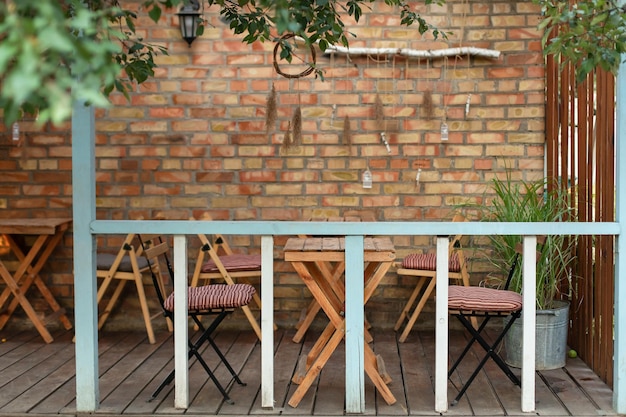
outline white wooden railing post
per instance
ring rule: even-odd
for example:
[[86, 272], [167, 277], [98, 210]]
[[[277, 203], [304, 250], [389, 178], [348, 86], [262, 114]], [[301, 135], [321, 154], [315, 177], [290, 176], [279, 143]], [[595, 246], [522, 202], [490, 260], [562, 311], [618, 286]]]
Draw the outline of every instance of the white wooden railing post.
[[273, 278], [274, 273], [273, 268], [273, 236], [261, 236], [261, 256], [262, 260], [261, 275], [261, 304], [263, 307], [261, 310], [261, 331], [262, 335], [261, 348], [261, 404], [262, 408], [273, 409], [274, 405], [274, 338], [274, 324], [273, 309], [274, 307]]
[[449, 334], [448, 305], [449, 268], [448, 264], [449, 237], [437, 237], [436, 272], [436, 281], [437, 295], [436, 299], [435, 352], [435, 412], [446, 412], [448, 408], [447, 391], [448, 375], [448, 338]]
[[187, 240], [185, 235], [174, 235], [174, 244], [173, 264], [174, 272], [174, 353], [175, 375], [175, 390], [174, 407], [180, 409], [187, 409], [189, 405], [188, 366], [188, 309], [187, 256]]
[[521, 386], [521, 410], [524, 412], [533, 412], [535, 409], [535, 347], [536, 343], [535, 339], [536, 335], [535, 327], [536, 317], [536, 264], [537, 236], [525, 236], [523, 240], [523, 288], [522, 292], [523, 300], [523, 311], [522, 309], [523, 329], [522, 363]]

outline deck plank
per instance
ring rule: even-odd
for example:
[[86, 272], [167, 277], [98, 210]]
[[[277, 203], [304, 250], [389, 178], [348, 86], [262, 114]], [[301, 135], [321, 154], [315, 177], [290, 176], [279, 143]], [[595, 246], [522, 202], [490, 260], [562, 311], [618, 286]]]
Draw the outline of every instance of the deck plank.
[[[345, 344], [341, 344], [297, 408], [285, 405], [296, 387], [291, 381], [297, 362], [307, 354], [320, 332], [309, 329], [302, 345], [291, 342], [296, 330], [279, 329], [275, 333], [275, 388], [276, 407], [264, 410], [260, 405], [260, 344], [252, 331], [221, 331], [216, 334], [216, 342], [247, 385], [228, 384], [227, 390], [236, 404], [227, 405], [202, 368], [192, 358], [190, 372], [190, 407], [187, 411], [173, 408], [173, 386], [169, 386], [152, 403], [145, 402], [173, 365], [172, 334], [166, 331], [157, 332], [157, 344], [149, 345], [143, 332], [129, 333], [102, 332], [99, 341], [100, 386], [101, 402], [98, 414], [110, 416], [185, 415], [267, 416], [290, 415], [340, 416], [345, 414], [344, 366]], [[72, 333], [61, 331], [52, 344], [44, 344], [34, 330], [12, 334], [1, 333], [8, 340], [0, 345], [0, 363], [3, 379], [0, 391], [0, 414], [14, 417], [75, 416], [75, 347], [71, 340]], [[389, 407], [377, 393], [369, 378], [365, 377], [366, 405], [365, 415], [392, 416], [438, 415], [434, 411], [434, 330], [414, 330], [405, 343], [399, 344], [393, 331], [372, 329], [374, 351], [384, 358], [386, 368], [392, 380], [389, 386], [398, 401]], [[612, 408], [612, 391], [579, 359], [569, 359], [565, 368], [537, 373], [536, 386], [536, 412], [532, 415], [586, 417], [592, 415], [617, 415]], [[449, 408], [445, 416], [494, 416], [499, 415], [528, 416], [520, 410], [520, 391], [490, 359], [478, 378], [458, 405]], [[475, 346], [468, 361], [450, 379], [457, 385], [470, 373], [484, 350]], [[217, 364], [216, 355], [210, 348], [205, 348], [203, 354], [221, 381], [227, 381], [231, 378], [224, 366]], [[454, 329], [450, 334], [450, 356], [454, 357], [462, 347], [468, 335]], [[457, 394], [457, 388], [449, 382], [449, 400]]]
[[[29, 413], [38, 414], [75, 414], [75, 405], [73, 409], [69, 408], [69, 404], [75, 404], [76, 382], [75, 375], [75, 362], [69, 361], [62, 367], [58, 369], [59, 378], [66, 377], [65, 383], [59, 385], [55, 390], [51, 390], [47, 397], [29, 411]], [[120, 343], [124, 343], [125, 338], [131, 335], [128, 333], [115, 333], [113, 337], [108, 337], [102, 338], [99, 342], [99, 357], [103, 354]], [[75, 354], [75, 347], [74, 343], [70, 341], [64, 348], [73, 355]], [[43, 381], [44, 386], [47, 386], [47, 381]], [[56, 339], [54, 343], [59, 343]]]
[[[282, 412], [285, 408], [292, 409], [287, 404], [290, 395], [292, 386], [291, 379], [294, 373], [295, 367], [301, 354], [303, 354], [303, 348], [312, 344], [313, 337], [307, 336], [304, 343], [293, 343], [292, 340], [296, 332], [295, 330], [289, 330], [285, 331], [279, 330], [275, 334], [275, 340], [277, 340], [277, 345], [275, 349], [274, 361], [275, 365], [274, 374], [274, 391], [275, 405], [273, 410], [265, 409], [261, 407], [261, 399], [258, 395], [251, 409], [250, 413], [254, 415], [275, 414]], [[314, 333], [312, 329], [306, 333]], [[308, 338], [309, 344], [305, 343]]]
[[[24, 396], [26, 392], [41, 381], [47, 378], [49, 374], [71, 358], [72, 352], [68, 352], [63, 346], [67, 346], [67, 340], [58, 342], [60, 343], [41, 345], [40, 349], [35, 350], [29, 354], [17, 360], [13, 364], [2, 371], [2, 380], [0, 390], [0, 413], [5, 407], [9, 410], [15, 407], [8, 406], [17, 398]], [[32, 408], [33, 404], [26, 404], [22, 405], [27, 409]], [[12, 413], [12, 411], [6, 411], [6, 413]]]
[[597, 415], [598, 410], [595, 404], [588, 399], [583, 390], [572, 381], [567, 373], [562, 369], [557, 369], [553, 370], [546, 370], [537, 372], [546, 383], [550, 389], [558, 398], [571, 415]]
[[374, 339], [373, 343], [375, 353], [383, 358], [387, 372], [391, 378], [391, 382], [388, 385], [390, 389], [397, 401], [394, 405], [388, 405], [381, 397], [377, 395], [377, 409], [374, 411], [386, 416], [392, 416], [407, 415], [407, 402], [403, 382], [401, 360], [399, 353], [395, 334], [390, 332], [373, 331]]
[[404, 343], [399, 343], [398, 347], [400, 354], [404, 386], [406, 392], [407, 410], [408, 414], [413, 415], [440, 415], [434, 411], [435, 398], [433, 381], [427, 363], [430, 359], [425, 354], [421, 339], [417, 331], [409, 334], [409, 335]]
[[[50, 390], [58, 385], [55, 371], [60, 367], [73, 360], [73, 352], [63, 348], [63, 344], [71, 340], [72, 335], [68, 333], [61, 336], [57, 335], [53, 336], [61, 343], [44, 345], [32, 354], [25, 357], [16, 364], [23, 364], [22, 366], [6, 368], [2, 373], [3, 378], [13, 370], [21, 373], [19, 377], [15, 378], [1, 390], [0, 413], [6, 414], [21, 413], [27, 412], [49, 394]], [[9, 398], [10, 402], [3, 402]]]

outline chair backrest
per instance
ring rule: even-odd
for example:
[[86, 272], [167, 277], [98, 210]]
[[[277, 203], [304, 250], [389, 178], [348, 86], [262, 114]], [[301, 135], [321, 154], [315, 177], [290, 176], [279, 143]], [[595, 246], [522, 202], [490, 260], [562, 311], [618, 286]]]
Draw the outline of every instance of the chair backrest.
[[106, 271], [108, 274], [113, 275], [117, 272], [127, 256], [134, 269], [138, 269], [137, 262], [137, 256], [140, 255], [140, 249], [135, 249], [133, 242], [135, 238], [135, 234], [127, 234], [118, 250], [116, 254], [99, 253], [98, 271]]
[[164, 259], [168, 273], [172, 283], [174, 279], [174, 275], [173, 268], [169, 259], [168, 255], [170, 248], [167, 242], [159, 235], [138, 235], [139, 240], [142, 248], [142, 254], [147, 259], [151, 274], [152, 282], [155, 289], [158, 300], [164, 312], [166, 311], [165, 306], [165, 295], [162, 290], [157, 276], [158, 270], [155, 271], [160, 263], [160, 256]]
[[[208, 243], [215, 251], [216, 255], [222, 253], [226, 255], [231, 255], [234, 253], [227, 240], [223, 235], [218, 233], [213, 235], [210, 240], [204, 235], [198, 235], [203, 244], [203, 245]], [[207, 221], [211, 221], [213, 220], [211, 216], [208, 212], [204, 212], [201, 219]]]

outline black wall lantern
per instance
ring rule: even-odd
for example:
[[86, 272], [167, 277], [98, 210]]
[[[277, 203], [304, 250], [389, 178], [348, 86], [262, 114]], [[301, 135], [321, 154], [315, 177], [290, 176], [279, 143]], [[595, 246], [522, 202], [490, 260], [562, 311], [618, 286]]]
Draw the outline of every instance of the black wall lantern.
[[190, 47], [195, 38], [198, 25], [198, 21], [200, 16], [200, 5], [198, 0], [190, 0], [188, 4], [184, 5], [177, 14], [179, 17], [180, 29], [183, 39], [187, 42]]

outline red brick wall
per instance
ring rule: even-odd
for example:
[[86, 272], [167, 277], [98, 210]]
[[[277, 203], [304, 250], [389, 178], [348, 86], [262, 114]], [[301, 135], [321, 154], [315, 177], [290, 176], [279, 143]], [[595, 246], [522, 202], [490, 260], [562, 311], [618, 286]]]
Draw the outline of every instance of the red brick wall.
[[[480, 200], [491, 177], [511, 168], [517, 176], [526, 178], [543, 176], [544, 130], [544, 65], [537, 26], [540, 16], [538, 8], [528, 2], [486, 2], [450, 1], [443, 7], [414, 4], [426, 19], [449, 33], [448, 41], [419, 36], [417, 29], [400, 26], [398, 12], [377, 1], [358, 24], [349, 24], [349, 30], [358, 35], [350, 46], [411, 48], [420, 50], [470, 46], [501, 51], [500, 59], [460, 56], [445, 60], [390, 58], [382, 60], [360, 56], [326, 55], [317, 50], [317, 66], [325, 72], [325, 81], [311, 76], [293, 81], [277, 75], [272, 64], [273, 43], [245, 45], [220, 22], [214, 9], [204, 11], [209, 24], [204, 34], [189, 49], [179, 35], [174, 12], [165, 13], [158, 26], [143, 16], [138, 25], [146, 39], [169, 48], [169, 56], [160, 56], [155, 78], [138, 87], [128, 103], [120, 94], [113, 97], [114, 107], [97, 110], [97, 216], [101, 219], [153, 218], [157, 216], [184, 219], [210, 211], [215, 219], [298, 220], [356, 209], [372, 210], [380, 221], [448, 219], [456, 203]], [[23, 146], [12, 146], [6, 126], [0, 146], [0, 216], [71, 216], [71, 143], [69, 125], [36, 130], [31, 121], [21, 122]], [[284, 323], [292, 321], [306, 302], [306, 294], [290, 267], [279, 261], [280, 238], [277, 242], [277, 316]], [[390, 272], [372, 302], [372, 324], [391, 325], [408, 295], [406, 283]], [[62, 304], [72, 309], [71, 237], [69, 233], [45, 272]], [[286, 128], [298, 103], [302, 110], [303, 140], [287, 151], [280, 149]], [[399, 258], [412, 249], [433, 250], [430, 237], [395, 237]], [[278, 93], [278, 120], [270, 135], [265, 134], [266, 99], [273, 83]], [[391, 153], [387, 154], [376, 127], [374, 104], [377, 93], [383, 102]], [[258, 238], [232, 237], [244, 250], [258, 251]], [[360, 177], [368, 164], [375, 180], [371, 189], [362, 189]], [[342, 144], [344, 116], [351, 120], [352, 146]], [[439, 130], [446, 106], [450, 140], [441, 143]], [[425, 91], [433, 92], [434, 117], [427, 117], [424, 104]], [[129, 294], [125, 311], [140, 320]], [[468, 93], [472, 95], [469, 115], [464, 115]], [[422, 168], [419, 187], [414, 183], [418, 168]], [[285, 72], [303, 68], [280, 65]]]

